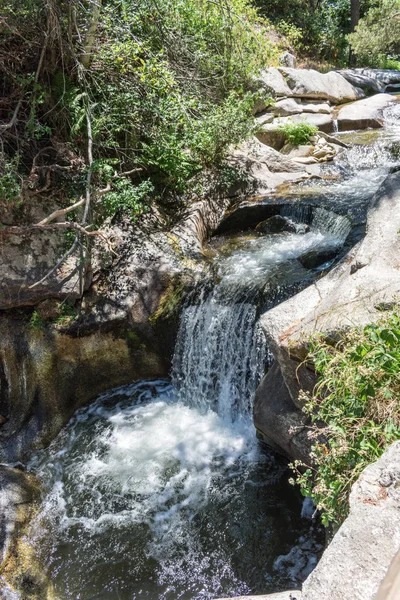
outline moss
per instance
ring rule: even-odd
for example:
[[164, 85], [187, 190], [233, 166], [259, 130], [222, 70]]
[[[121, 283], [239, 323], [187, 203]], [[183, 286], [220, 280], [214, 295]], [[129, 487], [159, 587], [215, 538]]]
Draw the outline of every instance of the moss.
[[171, 278], [171, 280], [165, 292], [161, 297], [157, 310], [150, 316], [149, 321], [153, 325], [161, 319], [167, 319], [173, 317], [181, 303], [187, 285], [178, 277]]

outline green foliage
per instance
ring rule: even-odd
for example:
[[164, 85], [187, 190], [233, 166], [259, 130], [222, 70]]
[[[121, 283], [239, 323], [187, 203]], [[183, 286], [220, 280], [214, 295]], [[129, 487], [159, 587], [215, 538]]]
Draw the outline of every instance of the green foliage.
[[296, 145], [307, 144], [309, 141], [311, 136], [315, 135], [318, 131], [318, 128], [304, 120], [304, 121], [286, 123], [286, 124], [280, 126], [279, 129], [285, 136], [288, 142], [293, 145], [298, 146]]
[[37, 310], [34, 310], [31, 316], [29, 323], [30, 328], [36, 330], [42, 330], [45, 324], [43, 320], [39, 314]]
[[[3, 25], [6, 35], [0, 41], [0, 72], [10, 100], [2, 104], [5, 123], [12, 116], [19, 99], [23, 99], [14, 125], [8, 129], [4, 149], [7, 159], [13, 160], [17, 147], [24, 148], [22, 160], [31, 190], [62, 191], [72, 198], [84, 194], [88, 152], [88, 115], [92, 131], [94, 160], [103, 164], [91, 180], [93, 199], [96, 190], [110, 183], [111, 192], [92, 204], [96, 224], [104, 217], [121, 210], [135, 216], [148, 209], [150, 201], [192, 190], [192, 178], [205, 170], [222, 164], [230, 144], [236, 144], [251, 133], [253, 125], [251, 88], [258, 70], [276, 58], [274, 48], [265, 34], [264, 23], [249, 0], [233, 0], [229, 2], [211, 2], [207, 0], [136, 0], [111, 0], [100, 4], [98, 18], [93, 16], [93, 2], [62, 1], [43, 4], [42, 0], [6, 0]], [[87, 30], [92, 32], [93, 44], [87, 49]], [[12, 182], [7, 178], [3, 185], [13, 193]], [[82, 56], [90, 56], [89, 64], [78, 64]], [[15, 134], [24, 138], [24, 144], [15, 143]], [[113, 172], [106, 178], [106, 162]], [[49, 174], [45, 164], [53, 165]]]
[[319, 375], [319, 381], [313, 395], [309, 396], [304, 410], [311, 416], [313, 423], [324, 423], [326, 428], [314, 427], [313, 465], [301, 473], [298, 464], [294, 466], [303, 495], [311, 496], [322, 513], [322, 519], [325, 524], [342, 522], [348, 511], [348, 496], [352, 485], [366, 466], [377, 459], [391, 443], [400, 438], [400, 318], [396, 312], [378, 322], [349, 332], [335, 348], [320, 338], [312, 343], [310, 357]]
[[355, 32], [349, 35], [348, 38], [354, 52], [357, 56], [358, 61], [363, 64], [380, 67], [389, 68], [392, 60], [397, 65], [393, 68], [398, 68], [398, 62], [400, 55], [400, 0], [380, 0], [377, 6], [373, 6], [364, 17], [360, 21]]
[[3, 157], [0, 156], [0, 202], [4, 201], [9, 202], [15, 201], [17, 198], [19, 201], [22, 187], [22, 177], [18, 174], [19, 156], [17, 153], [12, 159], [7, 159], [3, 154]]
[[113, 190], [104, 196], [102, 204], [105, 210], [104, 211], [106, 216], [111, 216], [118, 211], [123, 211], [133, 219], [138, 215], [147, 212], [149, 207], [148, 202], [149, 196], [154, 190], [154, 186], [150, 180], [144, 181], [137, 185], [133, 185], [131, 181], [125, 177], [117, 177], [112, 184]]

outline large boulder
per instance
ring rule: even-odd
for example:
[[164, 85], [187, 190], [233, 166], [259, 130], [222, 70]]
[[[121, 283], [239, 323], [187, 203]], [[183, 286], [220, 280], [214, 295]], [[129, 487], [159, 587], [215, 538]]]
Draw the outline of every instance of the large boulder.
[[258, 140], [264, 144], [270, 146], [276, 150], [280, 150], [285, 146], [287, 139], [281, 129], [283, 125], [305, 122], [318, 128], [318, 130], [327, 134], [334, 132], [334, 124], [331, 115], [327, 114], [321, 114], [303, 113], [301, 114], [294, 114], [289, 117], [279, 117], [261, 126], [255, 134]]
[[386, 86], [400, 84], [400, 71], [396, 70], [364, 68], [354, 68], [352, 69], [345, 69], [338, 71], [345, 79], [355, 86], [363, 89], [367, 95], [377, 94], [376, 93], [388, 91]]
[[244, 180], [244, 187], [243, 191], [248, 195], [264, 195], [269, 193], [285, 183], [292, 183], [307, 179], [309, 175], [303, 166], [297, 164], [287, 156], [281, 154], [268, 145], [261, 143], [258, 138], [253, 138], [231, 152], [230, 163], [242, 172]]
[[2, 259], [0, 263], [0, 310], [21, 306], [31, 306], [48, 297], [73, 300], [81, 297], [90, 284], [92, 276], [89, 251], [83, 250], [78, 246], [66, 260], [56, 269], [57, 263], [66, 250], [64, 232], [52, 230], [45, 230], [29, 226], [25, 227], [14, 226], [0, 229], [0, 242], [2, 250]]
[[[373, 600], [392, 561], [400, 549], [400, 442], [395, 442], [377, 461], [366, 468], [353, 486], [350, 496], [350, 513], [326, 550], [316, 568], [302, 585], [302, 600]], [[396, 593], [384, 597], [397, 597]]]
[[[304, 365], [300, 366], [307, 354], [310, 336], [323, 333], [328, 339], [337, 339], [341, 331], [358, 325], [362, 326], [377, 319], [383, 306], [391, 306], [393, 301], [400, 293], [400, 274], [398, 257], [400, 253], [400, 172], [389, 176], [382, 187], [371, 202], [367, 223], [367, 233], [360, 245], [356, 247], [325, 276], [298, 294], [265, 313], [260, 319], [269, 347], [278, 363], [293, 404], [299, 408], [303, 405], [300, 392], [307, 384], [307, 374]], [[305, 381], [301, 381], [304, 374]]]
[[309, 420], [293, 403], [281, 373], [278, 362], [275, 362], [261, 382], [257, 390], [254, 402], [254, 423], [257, 430], [262, 436], [263, 440], [272, 448], [292, 460], [299, 460], [309, 465], [312, 441], [308, 436], [308, 429]]
[[393, 95], [385, 94], [377, 94], [377, 95], [357, 101], [340, 109], [337, 116], [338, 127], [339, 131], [344, 131], [371, 128], [378, 128], [383, 126], [383, 120], [382, 111], [394, 101]]
[[291, 90], [285, 80], [281, 73], [277, 68], [272, 67], [265, 70], [261, 71], [259, 78], [258, 77], [257, 82], [263, 90], [275, 97], [288, 97], [292, 96]]
[[286, 84], [290, 90], [289, 96], [302, 98], [319, 99], [328, 100], [334, 104], [340, 104], [347, 102], [354, 101], [364, 96], [362, 90], [356, 88], [337, 72], [331, 72], [324, 74], [318, 72], [314, 70], [280, 68], [279, 70], [283, 77]]

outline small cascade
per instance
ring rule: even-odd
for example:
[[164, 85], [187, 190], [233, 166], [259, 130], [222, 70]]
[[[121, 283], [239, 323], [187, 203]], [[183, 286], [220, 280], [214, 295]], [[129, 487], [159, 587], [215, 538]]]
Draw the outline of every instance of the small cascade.
[[251, 417], [252, 400], [263, 372], [265, 359], [265, 343], [262, 332], [256, 323], [257, 317], [256, 307], [249, 301], [234, 302], [234, 298], [226, 296], [218, 288], [204, 299], [185, 309], [182, 316], [173, 365], [173, 382], [181, 400], [195, 406], [203, 413], [212, 408], [221, 418], [232, 420]]
[[333, 119], [332, 123], [333, 129], [334, 134], [339, 132], [338, 120], [337, 119]]

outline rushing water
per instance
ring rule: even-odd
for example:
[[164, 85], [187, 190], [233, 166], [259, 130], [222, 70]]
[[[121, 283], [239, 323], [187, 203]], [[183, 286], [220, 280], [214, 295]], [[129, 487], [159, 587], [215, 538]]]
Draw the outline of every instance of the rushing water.
[[[259, 446], [252, 422], [252, 401], [268, 355], [257, 321], [259, 313], [313, 280], [321, 269], [329, 266], [333, 259], [316, 268], [305, 267], [304, 257], [316, 252], [339, 252], [350, 231], [350, 219], [330, 213], [332, 206], [354, 215], [378, 187], [396, 159], [382, 140], [371, 148], [359, 145], [343, 152], [337, 163], [323, 168], [331, 180], [297, 187], [298, 192], [324, 199], [325, 208], [313, 206], [310, 230], [261, 236], [254, 234], [215, 239], [210, 246], [216, 254], [213, 268], [216, 285], [199, 287], [189, 299], [182, 313], [173, 366], [172, 381], [140, 382], [102, 395], [89, 407], [80, 410], [49, 448], [36, 454], [29, 466], [42, 481], [46, 493], [29, 535], [42, 566], [54, 584], [56, 597], [62, 600], [150, 599], [155, 600], [204, 600], [224, 596], [275, 591], [298, 585], [315, 565], [321, 546], [319, 529], [301, 514], [301, 504], [287, 482], [286, 464]], [[281, 213], [295, 223], [310, 222], [310, 211], [302, 205], [283, 207]], [[387, 113], [388, 123], [397, 119], [396, 107]]]
[[287, 283], [301, 282], [308, 273], [297, 259], [306, 252], [327, 247], [340, 247], [349, 230], [348, 220], [334, 219], [325, 211], [315, 217], [315, 226], [307, 233], [288, 233], [254, 237], [226, 256], [222, 252], [215, 266], [218, 282], [211, 290], [203, 286], [183, 310], [174, 361], [172, 381], [142, 382], [103, 395], [90, 407], [80, 410], [50, 448], [39, 453], [30, 463], [48, 490], [32, 530], [31, 539], [53, 582], [58, 598], [88, 600], [94, 598], [204, 599], [284, 589], [300, 583], [315, 565], [321, 546], [315, 526], [301, 516], [301, 503], [287, 483], [285, 463], [260, 448], [252, 422], [252, 400], [266, 361], [266, 349], [257, 324], [258, 298], [282, 294]]

